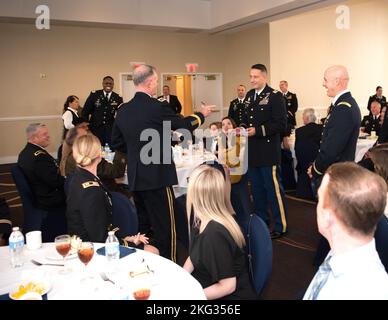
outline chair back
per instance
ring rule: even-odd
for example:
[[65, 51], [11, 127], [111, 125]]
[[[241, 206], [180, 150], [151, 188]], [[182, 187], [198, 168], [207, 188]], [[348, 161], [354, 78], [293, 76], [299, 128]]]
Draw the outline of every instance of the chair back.
[[267, 225], [265, 223], [262, 219], [255, 214], [251, 214], [248, 225], [247, 244], [249, 273], [253, 287], [257, 295], [260, 296], [267, 282], [272, 270], [272, 243]]
[[30, 231], [37, 230], [41, 230], [42, 222], [42, 210], [35, 208], [35, 199], [32, 191], [24, 174], [22, 170], [18, 165], [14, 165], [11, 169], [11, 173], [22, 202], [24, 215], [23, 232], [26, 233]]
[[128, 198], [122, 194], [117, 192], [111, 192], [112, 202], [112, 218], [114, 227], [118, 227], [119, 229], [116, 233], [118, 237], [123, 238], [127, 236], [136, 235], [138, 232], [138, 218], [136, 208]]
[[57, 235], [66, 234], [67, 232], [66, 207], [61, 207], [45, 210], [37, 208], [35, 198], [26, 178], [21, 168], [17, 164], [11, 168], [11, 173], [14, 180], [22, 201], [24, 215], [23, 230], [22, 230], [24, 234], [31, 231], [40, 230], [42, 231], [42, 238], [43, 242], [53, 242]]

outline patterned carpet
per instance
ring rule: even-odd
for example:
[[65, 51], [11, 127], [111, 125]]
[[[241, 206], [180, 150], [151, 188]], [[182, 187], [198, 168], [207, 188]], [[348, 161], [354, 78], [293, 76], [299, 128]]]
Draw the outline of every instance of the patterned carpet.
[[[273, 271], [262, 297], [264, 299], [297, 299], [301, 297], [313, 277], [315, 270], [312, 265], [315, 249], [319, 239], [318, 235], [315, 210], [316, 206], [314, 202], [309, 201], [297, 198], [291, 192], [286, 194], [286, 202], [288, 213], [288, 233], [283, 237], [273, 241]], [[11, 216], [11, 220], [14, 226], [22, 226], [23, 216], [21, 201], [10, 173], [10, 169], [11, 165], [0, 165], [0, 196], [6, 199], [10, 208]]]

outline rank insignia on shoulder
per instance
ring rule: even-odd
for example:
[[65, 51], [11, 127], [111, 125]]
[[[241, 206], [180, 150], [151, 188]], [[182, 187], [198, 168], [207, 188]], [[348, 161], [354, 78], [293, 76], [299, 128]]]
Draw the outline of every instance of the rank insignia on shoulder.
[[34, 156], [38, 156], [42, 154], [46, 154], [46, 152], [42, 150], [39, 150], [35, 152], [34, 155]]
[[161, 97], [157, 99], [158, 101], [163, 102], [167, 101], [165, 98]]
[[350, 109], [351, 105], [351, 104], [347, 102], [343, 101], [339, 103], [338, 102], [337, 106], [343, 105], [349, 107]]
[[98, 187], [100, 186], [98, 182], [96, 181], [89, 181], [82, 184], [82, 185], [84, 189], [91, 187]]

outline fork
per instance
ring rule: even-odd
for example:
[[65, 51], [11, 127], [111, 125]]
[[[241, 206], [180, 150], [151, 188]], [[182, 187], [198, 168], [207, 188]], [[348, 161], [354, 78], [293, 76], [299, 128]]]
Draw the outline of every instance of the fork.
[[109, 278], [108, 277], [104, 272], [100, 272], [100, 274], [101, 278], [105, 281], [109, 281], [110, 282], [114, 285], [116, 283]]
[[42, 263], [37, 261], [33, 259], [32, 258], [31, 262], [36, 265], [39, 266], [45, 265], [54, 266], [62, 266], [63, 268], [64, 264], [48, 263]]

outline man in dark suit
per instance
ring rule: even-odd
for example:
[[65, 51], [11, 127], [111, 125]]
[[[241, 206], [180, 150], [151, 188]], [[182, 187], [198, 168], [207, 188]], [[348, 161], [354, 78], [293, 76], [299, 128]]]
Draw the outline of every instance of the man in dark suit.
[[98, 137], [102, 145], [111, 144], [111, 136], [112, 128], [117, 109], [123, 102], [123, 98], [113, 91], [114, 83], [113, 77], [109, 76], [104, 77], [102, 82], [103, 90], [92, 91], [86, 101], [82, 113], [82, 117], [91, 123], [89, 127], [92, 133]]
[[319, 149], [322, 133], [322, 129], [323, 129], [322, 125], [315, 123], [316, 119], [315, 112], [313, 108], [306, 108], [303, 113], [303, 118], [304, 126], [296, 129], [295, 134], [295, 141], [296, 147], [300, 141], [308, 141], [315, 145]]
[[347, 70], [344, 66], [332, 66], [325, 71], [324, 76], [323, 85], [327, 90], [327, 95], [332, 98], [332, 106], [325, 122], [321, 141], [320, 150], [316, 159], [308, 171], [316, 190], [318, 188], [325, 172], [330, 165], [337, 162], [354, 161], [357, 141], [359, 134], [361, 119], [361, 115], [359, 107], [357, 103], [347, 88], [349, 80], [349, 76]]
[[170, 89], [168, 85], [164, 85], [163, 88], [163, 95], [159, 96], [158, 99], [162, 99], [166, 100], [169, 105], [175, 114], [180, 114], [182, 110], [181, 102], [180, 104], [178, 97], [175, 95], [171, 95], [170, 93]]
[[246, 111], [245, 97], [246, 93], [246, 87], [243, 85], [239, 85], [237, 89], [237, 98], [231, 101], [228, 113], [228, 117], [232, 118], [235, 122], [237, 127], [241, 126], [242, 123], [245, 127], [247, 123], [243, 123], [243, 119]]
[[280, 90], [283, 95], [285, 102], [287, 110], [287, 135], [291, 134], [291, 130], [295, 128], [296, 124], [296, 117], [295, 115], [298, 109], [298, 102], [296, 94], [288, 91], [288, 82], [285, 80], [281, 80], [279, 86]]
[[376, 94], [369, 97], [368, 103], [367, 107], [370, 112], [371, 110], [371, 105], [373, 101], [377, 101], [380, 103], [381, 107], [382, 108], [386, 106], [387, 106], [387, 102], [386, 97], [382, 95], [383, 91], [382, 87], [381, 86], [377, 86], [376, 89]]
[[155, 240], [155, 244], [161, 255], [176, 262], [176, 239], [180, 232], [186, 232], [186, 230], [176, 230], [175, 226], [173, 185], [177, 184], [177, 177], [175, 165], [171, 159], [171, 130], [182, 128], [192, 131], [204, 122], [204, 118], [210, 114], [210, 106], [202, 107], [202, 111], [185, 118], [181, 117], [168, 108], [166, 102], [162, 102], [152, 97], [155, 93], [158, 83], [158, 77], [154, 67], [146, 65], [141, 65], [134, 70], [133, 79], [137, 91], [133, 99], [120, 107], [113, 127], [112, 140], [114, 148], [127, 153], [127, 173], [129, 190], [133, 192], [139, 218], [139, 231]]
[[370, 111], [371, 111], [370, 115], [365, 116], [362, 121], [361, 124], [361, 130], [366, 133], [371, 134], [372, 131], [375, 131], [377, 136], [379, 136], [381, 127], [380, 120], [380, 116], [381, 106], [379, 101], [375, 100], [376, 101], [372, 101]]
[[46, 210], [65, 206], [64, 179], [60, 173], [58, 165], [56, 161], [46, 150], [50, 143], [50, 138], [47, 127], [43, 124], [35, 123], [28, 126], [26, 130], [27, 138], [28, 141], [24, 149], [20, 152], [17, 163], [21, 168], [25, 175], [34, 194], [37, 207]]
[[296, 194], [301, 197], [313, 199], [313, 192], [312, 192], [310, 179], [307, 174], [307, 169], [316, 158], [319, 150], [323, 126], [315, 123], [316, 119], [314, 109], [308, 108], [303, 111], [303, 121], [305, 125], [295, 130], [295, 154], [297, 161], [296, 170], [298, 174], [298, 178], [296, 188]]
[[270, 233], [273, 239], [281, 237], [287, 231], [286, 210], [284, 198], [284, 192], [280, 177], [281, 151], [281, 134], [285, 131], [287, 120], [286, 110], [283, 97], [281, 93], [271, 88], [267, 84], [267, 70], [265, 66], [261, 64], [256, 64], [251, 67], [250, 74], [250, 81], [253, 89], [248, 92], [246, 97], [247, 109], [245, 122], [248, 126], [248, 174], [252, 184], [252, 191], [257, 214], [269, 225], [268, 203], [270, 204], [274, 222], [274, 230]]

